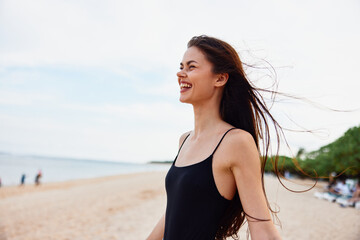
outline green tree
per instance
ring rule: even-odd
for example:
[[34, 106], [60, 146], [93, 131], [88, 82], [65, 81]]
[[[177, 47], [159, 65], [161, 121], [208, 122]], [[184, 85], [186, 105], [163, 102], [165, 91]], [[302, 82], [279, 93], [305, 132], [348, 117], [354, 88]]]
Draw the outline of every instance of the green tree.
[[322, 147], [318, 150], [309, 153], [306, 158], [301, 165], [305, 171], [309, 172], [315, 169], [319, 175], [324, 176], [328, 176], [332, 172], [342, 173], [344, 170], [346, 175], [354, 177], [358, 177], [360, 173], [360, 126], [348, 129], [345, 134], [333, 142], [327, 145]]
[[[307, 175], [314, 177], [317, 175], [314, 173], [314, 169], [318, 176], [322, 176], [326, 177], [333, 172], [340, 173], [344, 172], [348, 177], [360, 177], [360, 126], [349, 129], [339, 138], [333, 142], [313, 152], [307, 153], [304, 148], [300, 148], [297, 153], [295, 159], [284, 156], [278, 156], [278, 169], [282, 174], [285, 170], [303, 177]], [[274, 157], [269, 158], [265, 167], [265, 171], [270, 172], [274, 172]]]

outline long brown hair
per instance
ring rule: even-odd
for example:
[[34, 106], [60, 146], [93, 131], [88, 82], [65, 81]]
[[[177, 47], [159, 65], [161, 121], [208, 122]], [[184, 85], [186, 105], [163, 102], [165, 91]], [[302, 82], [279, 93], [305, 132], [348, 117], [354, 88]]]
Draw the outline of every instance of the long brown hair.
[[[237, 128], [244, 130], [250, 133], [254, 139], [257, 147], [259, 151], [262, 155], [261, 160], [261, 165], [262, 187], [266, 198], [264, 184], [264, 175], [265, 167], [270, 151], [270, 130], [268, 122], [271, 121], [276, 134], [277, 139], [278, 153], [279, 147], [280, 137], [283, 133], [281, 128], [277, 121], [274, 119], [266, 105], [264, 100], [258, 91], [273, 92], [269, 90], [256, 88], [247, 78], [242, 63], [236, 50], [229, 44], [221, 40], [208, 36], [203, 35], [193, 37], [188, 43], [188, 48], [195, 47], [202, 51], [213, 66], [212, 70], [215, 74], [226, 73], [230, 76], [224, 88], [220, 106], [220, 113], [223, 120]], [[243, 224], [246, 216], [257, 221], [268, 221], [271, 219], [259, 219], [254, 216], [250, 216], [244, 211], [237, 190], [235, 196], [231, 202], [223, 219], [222, 219], [215, 239], [225, 239], [229, 237], [237, 238], [237, 232]], [[275, 157], [274, 164], [275, 173], [279, 179], [279, 173], [277, 169], [277, 160]], [[262, 148], [260, 151], [259, 141], [262, 140]], [[269, 208], [272, 213], [274, 212], [266, 199]]]

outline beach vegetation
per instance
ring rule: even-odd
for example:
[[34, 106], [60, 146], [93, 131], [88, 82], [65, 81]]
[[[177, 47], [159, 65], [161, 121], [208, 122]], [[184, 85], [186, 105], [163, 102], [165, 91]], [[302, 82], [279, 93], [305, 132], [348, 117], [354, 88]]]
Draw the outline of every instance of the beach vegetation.
[[[301, 177], [327, 177], [334, 172], [338, 175], [340, 174], [347, 177], [356, 178], [360, 176], [360, 126], [356, 126], [349, 129], [340, 137], [331, 143], [321, 147], [317, 150], [308, 152], [303, 148], [300, 148], [298, 152], [294, 158], [286, 156], [279, 156], [278, 165], [278, 169], [280, 173], [284, 174], [285, 170], [291, 174]], [[274, 158], [270, 158], [265, 167], [265, 172], [274, 172], [273, 161]]]

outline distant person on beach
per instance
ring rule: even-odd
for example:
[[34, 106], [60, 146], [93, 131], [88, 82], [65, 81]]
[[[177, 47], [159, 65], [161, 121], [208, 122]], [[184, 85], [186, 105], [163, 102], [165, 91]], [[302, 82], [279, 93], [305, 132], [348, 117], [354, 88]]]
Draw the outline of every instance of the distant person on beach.
[[336, 174], [337, 173], [333, 172], [329, 174], [329, 181], [327, 187], [326, 185], [326, 190], [330, 191], [334, 186], [336, 182], [335, 178]]
[[353, 191], [352, 197], [347, 201], [352, 205], [356, 203], [356, 202], [360, 202], [360, 181], [359, 179]]
[[42, 173], [43, 172], [39, 171], [35, 178], [35, 184], [38, 185], [40, 184], [40, 178], [42, 177]]
[[2, 186], [1, 177], [0, 179], [0, 188]]
[[[194, 112], [194, 130], [182, 134], [179, 140], [179, 150], [165, 178], [167, 201], [166, 210], [146, 240], [195, 240], [225, 239], [232, 236], [236, 236], [246, 218], [249, 227], [251, 239], [272, 240], [282, 239], [274, 225], [271, 215], [272, 210], [269, 206], [264, 189], [264, 168], [270, 146], [270, 122], [274, 126], [278, 137], [280, 127], [270, 113], [259, 91], [273, 92], [267, 89], [262, 90], [253, 86], [247, 77], [243, 69], [243, 64], [234, 48], [227, 43], [218, 39], [206, 36], [198, 36], [192, 38], [180, 64], [180, 70], [177, 74], [178, 82], [180, 89], [180, 102], [192, 104]], [[260, 138], [265, 145], [260, 148]], [[280, 172], [275, 171], [278, 177]], [[260, 153], [260, 149], [265, 150]]]
[[291, 177], [291, 173], [290, 172], [286, 170], [284, 173], [284, 177], [287, 179], [290, 179]]
[[22, 187], [25, 183], [26, 175], [24, 174], [22, 174], [20, 184]]
[[336, 185], [330, 188], [329, 192], [338, 196], [344, 195], [345, 196], [350, 195], [351, 193], [349, 188], [346, 183], [346, 180], [344, 179], [337, 181]]

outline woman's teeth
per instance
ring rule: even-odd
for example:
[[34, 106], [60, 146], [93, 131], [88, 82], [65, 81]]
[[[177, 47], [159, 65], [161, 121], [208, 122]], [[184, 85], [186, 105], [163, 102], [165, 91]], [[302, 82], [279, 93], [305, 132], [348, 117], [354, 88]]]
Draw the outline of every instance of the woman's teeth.
[[181, 83], [180, 86], [181, 90], [183, 88], [191, 88], [192, 85], [185, 83]]

